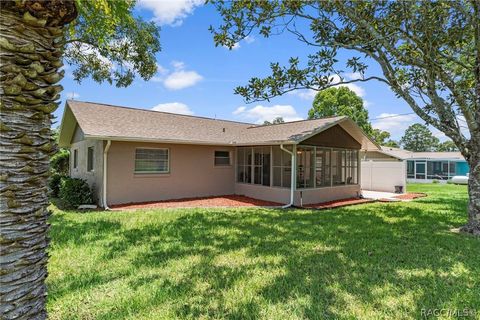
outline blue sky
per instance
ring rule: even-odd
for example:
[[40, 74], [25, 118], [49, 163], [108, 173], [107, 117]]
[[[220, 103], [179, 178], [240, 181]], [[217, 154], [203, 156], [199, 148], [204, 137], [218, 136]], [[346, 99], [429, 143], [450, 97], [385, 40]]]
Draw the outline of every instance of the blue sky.
[[[207, 28], [211, 25], [218, 26], [221, 21], [218, 14], [213, 7], [200, 5], [204, 1], [192, 0], [155, 1], [141, 0], [138, 6], [137, 13], [148, 19], [153, 19], [161, 28], [161, 39], [162, 51], [156, 55], [159, 70], [155, 76], [147, 82], [138, 77], [129, 88], [117, 88], [106, 83], [99, 84], [90, 79], [83, 79], [80, 85], [72, 79], [71, 68], [66, 67], [66, 77], [61, 81], [64, 88], [61, 107], [54, 113], [59, 120], [63, 112], [64, 101], [68, 98], [147, 109], [155, 108], [158, 110], [256, 123], [282, 116], [286, 120], [305, 119], [313, 101], [313, 92], [301, 91], [275, 98], [269, 101], [246, 104], [241, 96], [234, 95], [233, 91], [236, 86], [246, 84], [251, 77], [261, 77], [269, 74], [269, 62], [286, 63], [289, 57], [296, 56], [303, 60], [314, 50], [297, 41], [292, 35], [287, 34], [266, 39], [257, 34], [243, 41], [233, 50], [215, 46], [212, 35]], [[350, 88], [363, 98], [372, 119], [399, 114], [411, 113], [411, 110], [403, 100], [397, 98], [386, 85], [378, 82], [351, 84]], [[416, 115], [407, 115], [376, 120], [372, 121], [373, 126], [391, 132], [394, 139], [399, 139], [408, 125], [418, 122]], [[371, 63], [367, 75], [379, 74], [379, 68]], [[338, 57], [342, 63], [349, 57], [349, 52], [342, 52]], [[443, 137], [437, 131], [433, 131], [436, 136]]]

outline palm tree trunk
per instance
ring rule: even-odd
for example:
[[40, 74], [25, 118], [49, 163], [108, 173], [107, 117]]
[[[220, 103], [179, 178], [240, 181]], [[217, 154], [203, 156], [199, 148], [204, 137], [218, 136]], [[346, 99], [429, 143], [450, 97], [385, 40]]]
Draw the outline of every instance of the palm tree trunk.
[[50, 132], [52, 113], [57, 107], [62, 87], [54, 84], [60, 81], [63, 75], [59, 70], [62, 65], [62, 48], [60, 44], [63, 33], [63, 26], [76, 17], [76, 10], [73, 2], [65, 0], [38, 1], [29, 0], [25, 1], [1, 1], [0, 38], [0, 92], [1, 96], [0, 131], [0, 278], [0, 312], [2, 319], [46, 319], [45, 301], [46, 297], [45, 279], [47, 275], [48, 213], [47, 181], [49, 169], [49, 158], [56, 148]]

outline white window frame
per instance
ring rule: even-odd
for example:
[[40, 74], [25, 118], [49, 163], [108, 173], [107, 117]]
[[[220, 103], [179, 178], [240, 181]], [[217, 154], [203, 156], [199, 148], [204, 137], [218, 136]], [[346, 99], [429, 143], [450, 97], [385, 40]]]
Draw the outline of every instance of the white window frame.
[[[137, 147], [136, 149], [135, 147], [134, 158], [134, 174], [140, 175], [145, 174], [170, 174], [170, 148], [161, 148], [141, 147]], [[137, 159], [136, 158], [137, 150], [166, 150], [167, 152], [167, 170], [165, 171], [136, 171], [136, 163]]]
[[[232, 165], [232, 155], [230, 151], [228, 150], [223, 150], [217, 149], [219, 150], [214, 150], [214, 163], [214, 167], [221, 167], [219, 168], [226, 167], [231, 167]], [[227, 152], [228, 154], [228, 164], [216, 164], [215, 162], [217, 158], [221, 158], [223, 159], [226, 157], [217, 157], [216, 154], [215, 156], [216, 152]]]
[[[95, 170], [95, 147], [93, 146], [88, 146], [87, 149], [86, 166], [86, 172], [91, 173], [93, 173]], [[92, 149], [92, 167], [90, 171], [89, 169], [89, 150]]]

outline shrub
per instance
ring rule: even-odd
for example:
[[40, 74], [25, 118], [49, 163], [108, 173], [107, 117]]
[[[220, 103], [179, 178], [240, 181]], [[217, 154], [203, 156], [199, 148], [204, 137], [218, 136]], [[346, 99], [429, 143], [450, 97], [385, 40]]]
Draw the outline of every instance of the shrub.
[[432, 183], [434, 184], [436, 184], [441, 183], [437, 180], [433, 180]]
[[49, 184], [50, 194], [52, 197], [58, 197], [61, 185], [61, 180], [66, 177], [58, 173], [54, 173], [50, 176], [49, 180]]
[[72, 208], [75, 208], [82, 204], [93, 204], [93, 194], [88, 184], [85, 180], [76, 178], [64, 177], [61, 181], [60, 189], [59, 193], [60, 197], [64, 202], [65, 206]]
[[64, 176], [68, 175], [69, 169], [69, 151], [66, 149], [61, 149], [56, 153], [54, 154], [50, 160], [50, 167], [52, 172], [60, 174]]

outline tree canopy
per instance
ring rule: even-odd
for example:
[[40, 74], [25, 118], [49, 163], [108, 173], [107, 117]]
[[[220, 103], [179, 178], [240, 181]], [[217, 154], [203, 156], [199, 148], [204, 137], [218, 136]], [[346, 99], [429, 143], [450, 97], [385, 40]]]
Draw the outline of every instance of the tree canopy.
[[326, 89], [317, 93], [314, 99], [312, 107], [308, 112], [308, 119], [315, 119], [324, 117], [339, 116], [348, 116], [360, 126], [367, 134], [372, 135], [373, 129], [369, 121], [369, 116], [368, 112], [364, 107], [362, 98], [358, 96], [355, 92], [346, 87], [338, 87], [336, 88], [332, 88]]
[[263, 125], [268, 125], [284, 123], [285, 122], [283, 118], [284, 117], [276, 117], [276, 118], [271, 121], [272, 122], [268, 121], [264, 121]]
[[367, 135], [371, 136], [374, 141], [381, 145], [387, 145], [392, 146], [397, 145], [395, 141], [389, 139], [391, 135], [389, 132], [373, 128], [370, 122], [368, 110], [364, 106], [363, 99], [360, 97], [353, 91], [347, 87], [331, 87], [317, 93], [315, 97], [311, 108], [308, 112], [308, 118], [311, 119], [334, 116], [347, 116], [357, 123]]
[[400, 141], [403, 148], [410, 151], [419, 152], [436, 151], [439, 143], [439, 139], [433, 135], [427, 126], [417, 123], [408, 127]]
[[448, 140], [438, 144], [436, 151], [443, 152], [451, 152], [458, 151], [458, 149], [456, 145], [450, 140]]
[[[473, 150], [477, 159], [480, 139], [480, 70], [475, 61], [480, 60], [479, 1], [456, 1], [282, 1], [212, 1], [223, 18], [222, 24], [216, 28], [212, 27], [215, 43], [232, 47], [237, 42], [254, 32], [267, 37], [278, 35], [288, 32], [296, 36], [299, 41], [316, 50], [303, 62], [297, 57], [291, 57], [288, 64], [284, 67], [277, 62], [270, 63], [271, 74], [263, 78], [253, 77], [246, 86], [237, 87], [234, 92], [241, 95], [248, 101], [266, 100], [296, 89], [306, 89], [320, 90], [341, 84], [375, 80], [388, 85], [398, 97], [404, 99], [422, 120], [443, 132], [453, 140], [468, 160]], [[382, 75], [370, 74], [365, 56], [381, 67]], [[343, 65], [338, 61], [337, 55], [344, 48], [353, 55]], [[361, 76], [346, 80], [346, 73], [355, 73]], [[461, 127], [466, 127], [470, 132], [470, 138], [464, 134]]]
[[148, 80], [156, 73], [157, 67], [155, 54], [161, 50], [159, 28], [152, 22], [143, 21], [141, 17], [133, 15], [133, 11], [136, 1], [132, 0], [113, 1], [109, 0], [75, 0], [78, 16], [68, 27], [65, 38], [64, 60], [69, 64], [75, 67], [73, 71], [74, 79], [78, 81], [90, 76], [96, 82], [106, 81], [119, 87], [125, 87], [131, 84], [136, 75]]

